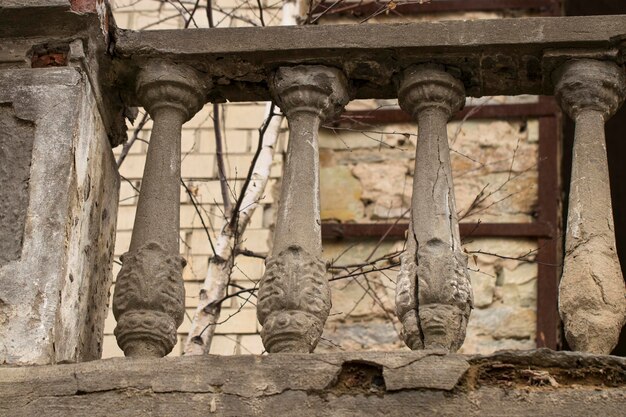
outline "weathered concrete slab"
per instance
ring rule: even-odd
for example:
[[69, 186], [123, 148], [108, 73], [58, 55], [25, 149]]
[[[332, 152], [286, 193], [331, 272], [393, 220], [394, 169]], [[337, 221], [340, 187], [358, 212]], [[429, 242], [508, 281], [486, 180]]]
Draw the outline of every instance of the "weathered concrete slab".
[[[0, 70], [0, 109], [2, 124], [1, 167], [14, 167], [13, 171], [1, 170], [0, 183], [10, 186], [13, 176], [23, 171], [25, 183], [19, 184], [20, 195], [16, 195], [15, 200], [2, 203], [2, 225], [10, 225], [15, 234], [2, 233], [2, 248], [11, 247], [15, 252], [0, 263], [0, 363], [25, 364], [39, 364], [94, 359], [100, 357], [102, 334], [110, 284], [119, 183], [119, 178], [104, 125], [98, 111], [95, 99], [85, 73], [77, 68], [58, 68]], [[11, 148], [23, 146], [25, 141], [32, 141], [31, 152]]]
[[[557, 50], [582, 51], [599, 50], [610, 54], [612, 49], [624, 49], [626, 36], [626, 15], [608, 16], [509, 19], [362, 25], [197, 29], [185, 31], [168, 30], [141, 32], [118, 30], [115, 36], [115, 51], [119, 64], [118, 70], [123, 82], [132, 83], [136, 69], [148, 59], [158, 57], [189, 64], [216, 81], [215, 98], [236, 101], [269, 99], [266, 82], [267, 74], [280, 66], [298, 64], [318, 64], [342, 68], [353, 83], [355, 98], [396, 98], [395, 76], [410, 65], [422, 63], [437, 63], [457, 68], [469, 96], [553, 93], [549, 75], [544, 73], [542, 58], [546, 52]], [[136, 102], [136, 98], [130, 97], [130, 102]]]
[[106, 3], [102, 0], [0, 0], [0, 69], [41, 67], [46, 65], [47, 58], [51, 56], [60, 57], [61, 65], [76, 66], [86, 72], [98, 104], [98, 109], [106, 127], [111, 145], [116, 146], [126, 140], [126, 128], [123, 116], [125, 110], [118, 93], [110, 89], [110, 83], [105, 81], [109, 75], [110, 61], [111, 56], [108, 51], [110, 45], [109, 26], [116, 25]]
[[407, 352], [381, 352], [326, 354], [274, 354], [263, 356], [201, 356], [155, 359], [133, 359], [119, 358], [78, 364], [34, 367], [0, 367], [0, 415], [29, 416], [45, 410], [47, 416], [87, 415], [92, 416], [207, 416], [364, 416], [538, 416], [622, 416], [626, 405], [626, 358], [596, 356], [541, 350], [530, 352], [505, 352], [485, 357], [468, 357], [433, 351]]

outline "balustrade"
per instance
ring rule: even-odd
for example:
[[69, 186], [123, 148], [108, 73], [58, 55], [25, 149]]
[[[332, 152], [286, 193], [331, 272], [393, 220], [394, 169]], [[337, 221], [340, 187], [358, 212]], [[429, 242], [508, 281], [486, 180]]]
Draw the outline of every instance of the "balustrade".
[[[457, 77], [461, 72], [435, 64], [421, 64], [405, 68], [398, 79], [398, 104], [416, 120], [418, 129], [410, 226], [397, 283], [396, 310], [403, 327], [402, 337], [411, 349], [444, 349], [455, 352], [462, 345], [473, 302], [465, 252], [461, 248], [448, 144], [447, 121], [464, 106], [466, 85]], [[290, 134], [272, 250], [259, 290], [258, 315], [267, 352], [313, 352], [320, 338], [332, 304], [321, 251], [318, 132], [321, 123], [338, 115], [350, 99], [349, 84], [344, 72], [336, 68], [318, 65], [279, 66], [267, 79], [272, 98], [287, 116]], [[136, 77], [136, 98], [155, 119], [129, 253], [123, 255], [113, 306], [118, 323], [115, 333], [127, 356], [164, 356], [173, 348], [184, 311], [184, 292], [181, 275], [185, 262], [178, 254], [180, 150], [180, 127], [207, 102], [207, 85], [192, 68], [159, 61], [147, 61]], [[567, 61], [554, 72], [555, 93], [565, 111], [576, 121], [576, 128], [563, 276], [560, 287], [560, 309], [569, 343], [574, 349], [608, 354], [615, 345], [626, 316], [623, 279], [616, 253], [603, 125], [622, 103], [625, 87], [623, 68], [612, 62], [584, 59]]]
[[[623, 64], [626, 47], [626, 16], [546, 18], [461, 22], [295, 27], [238, 28], [135, 32], [111, 28], [106, 37], [96, 25], [87, 37], [88, 17], [63, 12], [60, 17], [77, 20], [75, 27], [53, 29], [64, 35], [43, 47], [41, 33], [31, 28], [0, 55], [0, 63], [20, 66], [31, 51], [61, 56], [85, 74], [98, 99], [93, 99], [111, 138], [122, 128], [109, 121], [121, 121], [122, 108], [142, 105], [152, 117], [153, 125], [129, 251], [123, 257], [113, 299], [117, 341], [127, 356], [166, 356], [176, 343], [176, 331], [183, 321], [185, 297], [182, 276], [185, 261], [179, 254], [179, 222], [181, 126], [208, 102], [273, 100], [289, 119], [289, 139], [272, 248], [259, 288], [257, 318], [263, 326], [261, 336], [268, 352], [313, 352], [320, 338], [331, 307], [331, 296], [323, 260], [320, 217], [318, 131], [322, 122], [334, 119], [351, 99], [398, 99], [400, 106], [413, 117], [418, 127], [410, 225], [397, 283], [396, 306], [406, 344], [412, 349], [443, 349], [454, 352], [462, 345], [473, 302], [466, 257], [460, 242], [447, 133], [447, 121], [462, 108], [467, 96], [554, 94], [576, 126], [559, 308], [570, 347], [594, 353], [610, 353], [626, 320], [626, 293], [616, 250], [603, 123], [615, 113], [626, 96], [626, 79]], [[65, 310], [71, 301], [100, 290], [89, 289], [61, 297]], [[55, 307], [33, 321], [54, 321], [62, 307]], [[78, 223], [68, 226], [87, 248], [92, 243], [76, 229]], [[26, 324], [17, 324], [10, 334], [28, 334]], [[0, 19], [7, 24], [13, 17], [30, 15], [14, 11]], [[73, 38], [72, 30], [85, 36], [65, 46], [63, 39]], [[54, 336], [42, 349], [54, 352]], [[3, 279], [13, 273], [9, 267], [1, 266]], [[89, 43], [100, 37], [108, 49]], [[6, 110], [12, 123], [21, 118]], [[18, 297], [0, 304], [17, 305]], [[13, 93], [8, 103], [21, 98]], [[58, 71], [56, 77], [74, 71]]]

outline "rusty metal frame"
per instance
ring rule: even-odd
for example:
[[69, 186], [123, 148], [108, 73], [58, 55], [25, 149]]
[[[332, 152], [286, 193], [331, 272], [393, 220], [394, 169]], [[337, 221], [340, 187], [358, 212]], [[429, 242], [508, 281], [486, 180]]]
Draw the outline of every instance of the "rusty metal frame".
[[[561, 142], [561, 112], [553, 97], [540, 97], [538, 103], [526, 104], [492, 105], [480, 107], [469, 107], [455, 116], [455, 120], [476, 119], [504, 119], [537, 118], [539, 123], [538, 173], [538, 196], [537, 217], [535, 221], [530, 223], [494, 223], [466, 222], [460, 223], [461, 237], [515, 237], [536, 238], [538, 247], [535, 260], [538, 264], [537, 287], [537, 347], [560, 348], [560, 320], [557, 309], [558, 293], [558, 284], [561, 266], [561, 194], [559, 161]], [[404, 239], [408, 223], [380, 223], [370, 224], [348, 223], [344, 224], [326, 222], [322, 224], [322, 239], [378, 238], [393, 239]], [[381, 124], [404, 123], [411, 123], [410, 117], [400, 109], [383, 109], [374, 111], [347, 111], [333, 124], [338, 125]]]
[[323, 13], [326, 16], [333, 16], [342, 17], [346, 16], [359, 17], [364, 17], [380, 13], [384, 11], [396, 15], [414, 15], [452, 12], [487, 11], [517, 10], [533, 11], [542, 16], [558, 16], [562, 14], [562, 0], [556, 0], [451, 0], [441, 1], [433, 0], [425, 3], [413, 2], [404, 3], [376, 0], [372, 1], [354, 0], [339, 3], [326, 0], [318, 4], [312, 11], [313, 16]]

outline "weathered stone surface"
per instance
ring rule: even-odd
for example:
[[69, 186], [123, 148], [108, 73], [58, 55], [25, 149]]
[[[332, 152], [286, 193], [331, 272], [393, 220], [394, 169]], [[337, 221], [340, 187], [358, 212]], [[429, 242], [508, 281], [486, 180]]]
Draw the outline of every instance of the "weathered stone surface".
[[626, 96], [626, 78], [623, 67], [608, 62], [589, 60], [574, 60], [566, 63], [555, 76], [556, 84], [555, 93], [563, 109], [576, 122], [567, 224], [564, 267], [559, 289], [559, 310], [564, 323], [565, 335], [571, 347], [581, 351], [609, 354], [617, 343], [621, 330], [626, 322], [626, 290], [616, 249], [607, 157], [603, 123], [617, 111]]
[[398, 276], [396, 297], [397, 313], [403, 325], [405, 340], [411, 349], [440, 348], [455, 351], [462, 345], [469, 316], [473, 306], [472, 293], [467, 266], [467, 258], [461, 247], [450, 160], [450, 153], [446, 125], [451, 116], [461, 108], [465, 99], [463, 84], [440, 68], [426, 65], [413, 67], [405, 71], [398, 93], [399, 105], [417, 119], [420, 128], [416, 151], [410, 226], [407, 238], [407, 248], [402, 257], [401, 269]]
[[321, 260], [321, 236], [318, 131], [321, 122], [337, 115], [343, 109], [349, 98], [347, 82], [343, 73], [335, 68], [319, 66], [280, 67], [270, 78], [271, 90], [275, 100], [287, 117], [289, 124], [289, 142], [274, 236], [272, 255], [268, 260], [266, 272], [259, 285], [258, 319], [263, 327], [262, 336], [264, 345], [269, 352], [313, 352], [320, 337], [331, 307], [330, 290], [324, 274], [324, 264]]
[[29, 180], [34, 137], [34, 125], [32, 121], [16, 117], [12, 104], [8, 103], [0, 103], [0, 162], [0, 182], [2, 186], [0, 190], [0, 233], [3, 237], [0, 241], [0, 267], [9, 262], [20, 258], [22, 250], [26, 214], [29, 200]]
[[[104, 126], [91, 87], [83, 71], [75, 68], [51, 68], [47, 69], [17, 69], [0, 71], [0, 103], [10, 103], [16, 118], [32, 122], [32, 157], [15, 158], [12, 163], [20, 163], [21, 172], [29, 172], [27, 206], [21, 208], [25, 213], [23, 237], [3, 234], [4, 239], [22, 240], [21, 257], [0, 266], [0, 363], [39, 364], [96, 359], [100, 356], [102, 335], [110, 283], [119, 179]], [[18, 130], [4, 132], [10, 136], [27, 132]], [[29, 137], [14, 138], [13, 147]]]
[[[215, 77], [224, 79], [215, 94], [223, 100], [267, 100], [270, 96], [265, 80], [266, 74], [277, 67], [302, 63], [303, 53], [307, 61], [343, 69], [348, 77], [358, 80], [354, 98], [392, 98], [397, 96], [393, 80], [403, 69], [418, 62], [431, 62], [458, 68], [462, 79], [466, 81], [466, 90], [470, 96], [551, 93], [550, 74], [544, 75], [541, 60], [545, 51], [557, 48], [586, 49], [601, 49], [620, 48], [626, 20], [624, 16], [589, 16], [585, 17], [508, 19], [425, 23], [361, 25], [243, 28], [173, 32], [165, 36], [157, 31], [138, 32], [120, 31], [116, 34], [115, 52], [120, 61], [118, 81], [124, 84], [127, 72], [132, 80], [133, 61], [162, 56], [177, 62], [189, 62], [202, 72], [209, 69]], [[368, 47], [363, 46], [363, 39], [368, 39]]]
[[362, 219], [364, 215], [364, 206], [361, 200], [362, 192], [361, 183], [353, 176], [349, 167], [343, 166], [320, 168], [321, 220], [358, 221]]
[[0, 413], [18, 417], [40, 413], [43, 408], [49, 416], [83, 415], [110, 416], [161, 415], [204, 415], [211, 414], [229, 416], [253, 415], [291, 416], [296, 405], [298, 415], [307, 416], [331, 415], [338, 416], [378, 415], [393, 416], [419, 415], [456, 416], [501, 416], [503, 411], [514, 417], [545, 415], [561, 417], [585, 417], [599, 413], [606, 417], [622, 416], [626, 401], [626, 363], [623, 358], [574, 354], [543, 350], [527, 352], [503, 352], [490, 356], [446, 355], [440, 351], [389, 353], [353, 353], [304, 355], [280, 354], [257, 356], [219, 357], [215, 356], [133, 360], [112, 359], [81, 364], [27, 368], [0, 367]]
[[352, 170], [353, 174], [360, 180], [363, 188], [362, 200], [369, 205], [368, 212], [372, 218], [397, 218], [407, 214], [406, 211], [410, 204], [412, 180], [408, 175], [408, 168], [403, 164], [393, 164], [388, 162], [386, 163], [357, 163]]
[[111, 65], [109, 26], [114, 24], [106, 1], [99, 0], [3, 0], [1, 5], [0, 22], [0, 67], [28, 68], [56, 56], [62, 56], [63, 65], [69, 65], [81, 68], [89, 79], [98, 111], [111, 144], [115, 146], [126, 140], [125, 108], [119, 93], [111, 88], [110, 81], [106, 74]]
[[185, 311], [179, 307], [184, 304], [185, 293], [182, 278], [182, 270], [186, 263], [182, 257], [168, 253], [159, 243], [151, 242], [138, 249], [121, 256], [122, 268], [118, 275], [113, 302], [113, 312], [117, 321], [115, 333], [118, 343], [127, 356], [151, 356], [162, 357], [169, 353], [177, 342], [176, 331], [183, 321]]

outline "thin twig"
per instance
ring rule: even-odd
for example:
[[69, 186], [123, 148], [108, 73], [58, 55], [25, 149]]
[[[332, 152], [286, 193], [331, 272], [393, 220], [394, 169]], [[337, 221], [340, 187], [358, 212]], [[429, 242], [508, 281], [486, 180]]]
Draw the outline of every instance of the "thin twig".
[[206, 235], [212, 250], [214, 256], [216, 253], [215, 248], [210, 235], [208, 228], [205, 223], [202, 215], [197, 204], [196, 205], [195, 197], [182, 178], [180, 180], [188, 195], [194, 207], [196, 212], [199, 217], [204, 230], [205, 230]]
[[224, 161], [223, 142], [220, 119], [220, 109], [219, 104], [213, 102], [213, 116], [216, 150], [216, 156], [220, 186], [221, 194], [224, 207], [224, 213], [227, 217], [230, 215], [232, 206], [229, 193], [228, 183], [226, 177], [226, 173]]
[[117, 165], [118, 169], [124, 161], [130, 150], [133, 145], [138, 138], [138, 136], [141, 131], [150, 118], [147, 112], [145, 112], [142, 117], [137, 126], [134, 130], [130, 140], [125, 143], [120, 154], [117, 161]]
[[275, 115], [274, 111], [275, 107], [275, 103], [271, 103], [269, 111], [269, 114], [259, 129], [259, 138], [257, 148], [252, 160], [246, 177], [239, 196], [232, 211], [229, 226], [231, 230], [235, 230], [235, 227], [238, 221], [241, 206], [252, 178], [255, 167], [263, 146], [263, 139], [272, 119]]

